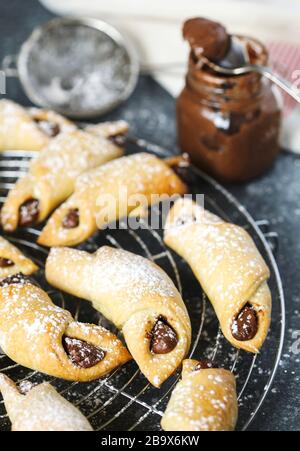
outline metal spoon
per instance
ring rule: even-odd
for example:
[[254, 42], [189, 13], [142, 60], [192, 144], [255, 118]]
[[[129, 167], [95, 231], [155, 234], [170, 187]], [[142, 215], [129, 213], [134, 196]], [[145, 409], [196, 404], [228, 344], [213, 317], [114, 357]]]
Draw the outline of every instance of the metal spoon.
[[226, 57], [223, 61], [217, 64], [209, 60], [205, 57], [201, 57], [201, 63], [204, 63], [215, 72], [227, 75], [240, 75], [252, 72], [256, 72], [266, 77], [282, 89], [292, 97], [300, 104], [300, 90], [296, 89], [293, 85], [276, 75], [270, 68], [260, 65], [250, 63], [248, 57], [245, 47], [238, 38], [239, 37], [232, 36], [232, 43], [231, 48]]

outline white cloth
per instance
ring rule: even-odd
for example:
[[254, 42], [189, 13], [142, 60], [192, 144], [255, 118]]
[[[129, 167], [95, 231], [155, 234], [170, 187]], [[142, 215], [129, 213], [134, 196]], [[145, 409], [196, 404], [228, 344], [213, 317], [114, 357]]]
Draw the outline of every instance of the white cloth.
[[[211, 0], [207, 2], [203, 0], [92, 0], [39, 0], [47, 7], [56, 13], [64, 15], [75, 15], [96, 17], [106, 20], [116, 26], [135, 44], [141, 64], [148, 66], [163, 64], [170, 67], [173, 63], [177, 64], [172, 70], [155, 72], [154, 76], [172, 95], [176, 96], [182, 88], [184, 81], [184, 75], [188, 49], [181, 36], [181, 25], [186, 18], [200, 15], [213, 18], [225, 24], [231, 32], [252, 35], [266, 42], [274, 40], [295, 43], [300, 43], [300, 33], [299, 22], [300, 6], [298, 0], [290, 0], [288, 9], [286, 0]], [[297, 126], [300, 119], [300, 106], [284, 122], [282, 137], [282, 146], [300, 154], [300, 132]]]
[[300, 120], [300, 105], [296, 107], [284, 121], [281, 139], [281, 144], [283, 148], [287, 150], [300, 155], [300, 126], [299, 128]]

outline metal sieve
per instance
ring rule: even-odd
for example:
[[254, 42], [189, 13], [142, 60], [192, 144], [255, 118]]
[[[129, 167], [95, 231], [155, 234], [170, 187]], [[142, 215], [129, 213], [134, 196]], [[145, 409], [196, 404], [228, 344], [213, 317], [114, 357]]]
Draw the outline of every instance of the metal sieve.
[[35, 29], [22, 46], [16, 59], [17, 73], [27, 95], [33, 103], [45, 108], [53, 109], [58, 112], [73, 118], [90, 118], [102, 114], [111, 110], [128, 98], [136, 86], [139, 70], [138, 60], [134, 49], [128, 41], [112, 26], [98, 19], [82, 18], [56, 18]]

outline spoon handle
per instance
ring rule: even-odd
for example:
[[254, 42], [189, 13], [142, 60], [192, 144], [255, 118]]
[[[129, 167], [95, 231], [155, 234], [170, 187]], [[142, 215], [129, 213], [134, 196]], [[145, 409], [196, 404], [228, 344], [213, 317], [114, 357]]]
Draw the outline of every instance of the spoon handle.
[[299, 103], [300, 103], [300, 90], [295, 88], [293, 85], [280, 77], [276, 75], [275, 75], [273, 71], [267, 67], [262, 66], [258, 65], [251, 65], [252, 70], [259, 73], [263, 75], [270, 80], [275, 84], [282, 89], [287, 93]]

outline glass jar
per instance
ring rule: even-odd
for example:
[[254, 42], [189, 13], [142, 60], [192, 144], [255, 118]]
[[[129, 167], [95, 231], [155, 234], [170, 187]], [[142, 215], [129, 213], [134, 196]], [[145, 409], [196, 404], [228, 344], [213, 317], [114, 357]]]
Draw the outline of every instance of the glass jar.
[[[269, 81], [255, 73], [238, 76], [220, 76], [203, 67], [199, 69], [191, 51], [186, 79], [186, 85], [177, 100], [177, 121], [178, 139], [181, 150], [190, 154], [192, 160], [198, 167], [222, 181], [231, 182], [241, 182], [259, 176], [271, 166], [279, 151], [279, 139], [281, 119], [281, 99], [275, 87], [271, 85]], [[253, 39], [243, 37], [248, 51], [250, 62], [265, 65], [268, 61], [268, 54], [266, 48], [259, 42]]]

